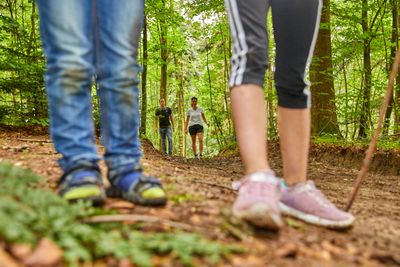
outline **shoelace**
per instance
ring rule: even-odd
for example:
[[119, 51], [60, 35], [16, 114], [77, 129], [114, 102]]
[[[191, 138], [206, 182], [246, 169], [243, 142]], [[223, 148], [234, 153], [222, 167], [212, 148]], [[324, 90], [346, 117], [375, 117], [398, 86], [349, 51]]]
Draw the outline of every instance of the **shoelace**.
[[319, 205], [327, 208], [331, 207], [335, 207], [334, 206], [324, 195], [320, 190], [316, 188], [313, 182], [309, 181], [307, 182], [303, 186], [295, 188], [294, 191], [297, 193], [305, 193], [314, 199]]
[[[272, 183], [267, 181], [263, 182], [257, 182], [251, 181], [243, 185], [244, 192], [249, 195], [266, 195], [272, 191], [277, 190], [276, 187], [276, 185]], [[255, 185], [250, 185], [250, 183], [258, 183], [254, 186]]]

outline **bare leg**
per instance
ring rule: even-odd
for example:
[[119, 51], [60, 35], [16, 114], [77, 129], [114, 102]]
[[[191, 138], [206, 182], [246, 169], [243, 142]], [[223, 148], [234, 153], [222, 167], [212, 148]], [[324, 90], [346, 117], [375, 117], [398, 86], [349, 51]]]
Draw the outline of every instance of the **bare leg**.
[[203, 145], [204, 147], [203, 143], [204, 135], [203, 133], [198, 133], [199, 147], [199, 151], [201, 156], [203, 153]]
[[244, 165], [246, 174], [264, 170], [271, 170], [267, 160], [266, 137], [266, 115], [264, 98], [264, 94], [262, 88], [256, 85], [250, 84], [244, 84], [233, 88], [231, 92], [231, 97], [234, 123], [242, 160]]
[[292, 109], [280, 107], [278, 109], [278, 124], [283, 165], [283, 175], [288, 185], [306, 181], [310, 136], [310, 127], [311, 123], [310, 114], [310, 109]]
[[196, 145], [196, 135], [191, 135], [192, 145], [193, 152], [196, 157], [197, 152]]

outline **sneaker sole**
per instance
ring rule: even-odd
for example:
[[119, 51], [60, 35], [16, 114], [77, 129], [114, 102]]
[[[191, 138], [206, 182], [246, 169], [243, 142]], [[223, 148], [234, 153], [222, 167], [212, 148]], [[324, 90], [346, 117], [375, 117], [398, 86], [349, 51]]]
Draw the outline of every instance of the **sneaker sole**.
[[354, 222], [354, 217], [351, 218], [347, 220], [341, 221], [335, 221], [321, 218], [317, 216], [309, 214], [304, 213], [298, 210], [292, 208], [288, 206], [281, 202], [279, 204], [280, 211], [281, 209], [282, 214], [290, 216], [301, 220], [314, 225], [321, 226], [333, 229], [346, 229], [352, 227]]
[[255, 204], [248, 209], [243, 211], [238, 212], [234, 212], [234, 216], [235, 216], [252, 224], [259, 227], [266, 228], [273, 230], [279, 230], [283, 225], [282, 221], [281, 216], [265, 205], [261, 204]]
[[103, 189], [98, 187], [99, 186], [79, 186], [81, 187], [72, 188], [67, 192], [62, 195], [62, 197], [68, 201], [74, 202], [75, 201], [82, 200], [86, 200], [91, 202], [96, 205], [100, 205], [104, 203], [105, 199], [105, 193]]

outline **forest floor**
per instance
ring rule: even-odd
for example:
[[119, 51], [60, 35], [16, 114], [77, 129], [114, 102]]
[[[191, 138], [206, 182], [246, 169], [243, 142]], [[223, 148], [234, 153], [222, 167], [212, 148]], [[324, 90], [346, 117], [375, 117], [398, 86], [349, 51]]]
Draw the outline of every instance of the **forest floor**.
[[[230, 255], [220, 266], [244, 266], [248, 267], [269, 266], [400, 266], [400, 151], [379, 152], [351, 210], [356, 218], [355, 227], [346, 231], [336, 231], [313, 226], [285, 217], [287, 225], [278, 233], [253, 228], [235, 221], [230, 214], [230, 207], [237, 193], [231, 189], [231, 183], [243, 176], [243, 167], [238, 154], [200, 159], [189, 159], [178, 157], [167, 158], [162, 155], [149, 143], [143, 142], [144, 157], [143, 162], [145, 171], [161, 178], [169, 196], [169, 201], [165, 208], [149, 208], [137, 206], [127, 202], [115, 199], [108, 199], [104, 208], [114, 209], [123, 214], [136, 214], [157, 216], [161, 221], [165, 220], [182, 223], [209, 239], [231, 244], [236, 244], [248, 249], [246, 253]], [[313, 146], [311, 152], [309, 176], [331, 201], [343, 208], [346, 204], [364, 155], [364, 150], [350, 147], [346, 148], [334, 146]], [[56, 164], [59, 155], [55, 152], [47, 134], [43, 131], [0, 129], [0, 161], [8, 161], [15, 165], [30, 169], [46, 178], [46, 182], [42, 186], [55, 189], [57, 179], [61, 173]], [[269, 146], [271, 166], [280, 174], [281, 166], [278, 144], [272, 142]], [[164, 266], [174, 266], [164, 262]]]

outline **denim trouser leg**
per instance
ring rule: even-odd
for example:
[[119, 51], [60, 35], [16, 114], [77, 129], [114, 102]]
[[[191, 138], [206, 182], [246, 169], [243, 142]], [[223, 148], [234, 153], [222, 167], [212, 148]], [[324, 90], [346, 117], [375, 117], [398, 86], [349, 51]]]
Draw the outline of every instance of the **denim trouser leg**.
[[105, 158], [108, 166], [112, 168], [126, 164], [139, 162], [141, 155], [140, 145], [138, 137], [139, 115], [137, 79], [139, 68], [136, 61], [137, 55], [137, 49], [143, 17], [144, 4], [143, 0], [120, 0], [116, 1], [102, 0], [85, 1], [79, 0], [37, 0], [40, 14], [41, 33], [44, 51], [47, 59], [46, 86], [48, 93], [51, 135], [57, 151], [61, 153], [63, 157], [59, 162], [61, 167], [66, 170], [73, 166], [79, 159], [87, 159], [95, 161], [99, 159], [95, 145], [91, 105], [91, 83], [93, 75], [97, 74], [101, 104], [102, 140], [106, 149]]
[[162, 151], [165, 155], [167, 153], [166, 146], [166, 140], [168, 128], [159, 128], [159, 132], [161, 140], [162, 147]]
[[160, 128], [159, 131], [161, 139], [163, 153], [167, 155], [166, 140], [168, 140], [168, 155], [172, 155], [172, 128], [170, 127], [166, 127], [168, 128]]
[[127, 164], [138, 164], [142, 154], [139, 139], [139, 105], [138, 74], [140, 67], [137, 62], [138, 45], [143, 22], [144, 6], [144, 0], [121, 0], [115, 1], [103, 0], [99, 0], [97, 8], [98, 12], [97, 21], [99, 29], [99, 37], [97, 41], [96, 60], [101, 108], [101, 116], [102, 142], [106, 149], [105, 156], [106, 163], [111, 170]]
[[172, 128], [170, 127], [166, 128], [168, 129], [167, 131], [168, 147], [168, 154], [171, 155], [172, 155], [173, 146], [172, 141]]
[[36, 0], [39, 8], [41, 35], [44, 53], [47, 60], [47, 68], [45, 78], [50, 119], [50, 131], [56, 150], [63, 155], [59, 161], [60, 167], [66, 171], [77, 161], [81, 159], [87, 159], [95, 161], [99, 159], [95, 145], [91, 105], [91, 83], [94, 71], [93, 60], [92, 1], [68, 0]]

